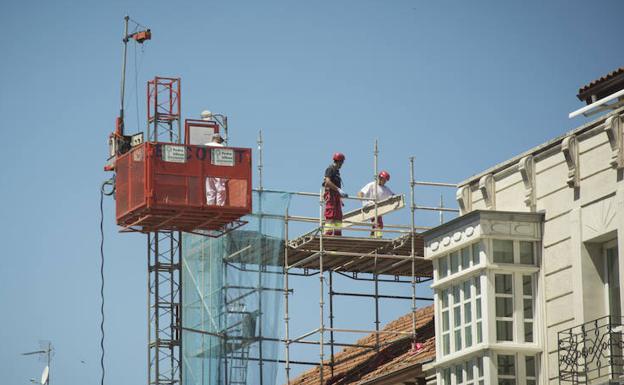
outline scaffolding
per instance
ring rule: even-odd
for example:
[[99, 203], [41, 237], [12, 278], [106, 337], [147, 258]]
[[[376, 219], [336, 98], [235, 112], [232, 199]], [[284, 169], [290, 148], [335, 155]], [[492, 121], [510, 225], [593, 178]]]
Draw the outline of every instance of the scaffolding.
[[[457, 188], [455, 184], [414, 180], [414, 158], [410, 158], [410, 222], [409, 226], [392, 224], [378, 230], [387, 237], [377, 238], [369, 237], [378, 216], [404, 206], [404, 196], [383, 200], [352, 197], [346, 199], [357, 201], [373, 201], [373, 205], [344, 214], [343, 225], [353, 236], [328, 236], [324, 234], [325, 222], [324, 217], [325, 203], [322, 193], [298, 192], [264, 189], [262, 182], [262, 138], [261, 133], [258, 139], [259, 154], [258, 169], [259, 179], [254, 212], [247, 220], [258, 220], [258, 227], [243, 227], [225, 236], [237, 240], [221, 251], [221, 292], [217, 295], [223, 299], [216, 314], [218, 327], [210, 331], [185, 325], [184, 332], [199, 335], [209, 335], [213, 345], [211, 358], [220, 362], [214, 375], [218, 382], [230, 385], [251, 383], [263, 385], [275, 384], [277, 378], [265, 372], [274, 372], [275, 365], [284, 365], [286, 383], [291, 383], [292, 365], [318, 366], [320, 384], [334, 375], [336, 348], [353, 347], [378, 351], [384, 347], [379, 337], [382, 333], [380, 315], [380, 300], [388, 299], [409, 301], [411, 305], [412, 323], [410, 332], [390, 332], [393, 336], [391, 343], [410, 338], [415, 349], [419, 338], [416, 327], [416, 301], [431, 301], [432, 298], [417, 296], [417, 284], [432, 280], [432, 262], [424, 259], [423, 240], [419, 232], [429, 228], [415, 224], [415, 211], [424, 210], [445, 213], [459, 213], [457, 209], [444, 207], [442, 199], [439, 206], [422, 206], [415, 203], [414, 189], [419, 186]], [[290, 280], [291, 276], [308, 277], [319, 276], [319, 327], [291, 338], [291, 297], [294, 293]], [[336, 297], [371, 298], [374, 302], [374, 330], [341, 328], [336, 327], [334, 301]], [[266, 210], [262, 207], [263, 197], [273, 194], [288, 195], [288, 202], [296, 197], [318, 200], [319, 217], [289, 215], [289, 203], [282, 207], [283, 212]], [[335, 278], [370, 282], [373, 287], [371, 293], [335, 291]], [[271, 335], [263, 323], [275, 321], [267, 308], [268, 302], [272, 311], [283, 305], [283, 335]], [[292, 349], [295, 345], [316, 345], [319, 349], [319, 361], [294, 359]], [[383, 282], [410, 284], [411, 295], [390, 295], [381, 293], [379, 285]], [[376, 343], [365, 345], [341, 341], [343, 335], [374, 334]], [[311, 231], [291, 239], [291, 226], [294, 222], [314, 225]], [[262, 227], [266, 220], [282, 223], [283, 234], [266, 234]], [[237, 274], [255, 275], [252, 285], [234, 282], [229, 269]], [[378, 150], [375, 142], [374, 157], [374, 176], [378, 175], [377, 164]], [[275, 344], [282, 344], [282, 355], [275, 351]], [[251, 363], [258, 364], [253, 371], [254, 379], [250, 379]], [[282, 295], [281, 305], [274, 295]], [[277, 275], [279, 279], [267, 279]]]

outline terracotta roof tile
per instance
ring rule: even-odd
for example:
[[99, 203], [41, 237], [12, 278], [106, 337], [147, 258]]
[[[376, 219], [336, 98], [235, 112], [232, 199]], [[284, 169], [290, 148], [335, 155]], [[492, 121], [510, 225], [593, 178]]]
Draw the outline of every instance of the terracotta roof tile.
[[[383, 375], [389, 374], [409, 366], [415, 366], [435, 358], [435, 349], [433, 305], [416, 310], [416, 317], [417, 341], [423, 343], [423, 348], [417, 352], [412, 352], [412, 340], [411, 336], [388, 334], [384, 333], [379, 335], [380, 345], [379, 351], [356, 347], [349, 347], [336, 354], [334, 358], [334, 374], [331, 378], [329, 367], [329, 360], [324, 361], [324, 385], [332, 385], [361, 384]], [[411, 312], [385, 325], [382, 331], [411, 332], [412, 328], [412, 314]], [[319, 366], [309, 370], [290, 382], [291, 385], [320, 385], [319, 372]], [[371, 334], [357, 341], [357, 345], [375, 345], [375, 334]]]

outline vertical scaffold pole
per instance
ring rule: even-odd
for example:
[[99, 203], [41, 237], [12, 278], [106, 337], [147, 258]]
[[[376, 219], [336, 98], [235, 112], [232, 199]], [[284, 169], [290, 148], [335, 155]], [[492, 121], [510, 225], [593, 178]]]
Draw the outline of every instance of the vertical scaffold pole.
[[[373, 175], [375, 183], [374, 196], [374, 216], [372, 233], [373, 237], [377, 237], [378, 234], [384, 234], [380, 232], [378, 220], [378, 191], [379, 187], [378, 168], [378, 142], [376, 138], [374, 145], [374, 175]], [[375, 250], [374, 265], [374, 285], [375, 317], [375, 328], [376, 332], [375, 337], [375, 347], [378, 352], [380, 346], [379, 333], [380, 326], [379, 313], [379, 284], [377, 270], [378, 257], [377, 256], [377, 250]]]
[[334, 293], [333, 288], [333, 277], [331, 269], [329, 272], [329, 311], [330, 333], [330, 373], [332, 378], [334, 375], [334, 329], [333, 331], [334, 326], [333, 303], [333, 297]]
[[411, 275], [412, 301], [412, 336], [414, 344], [417, 338], [416, 331], [416, 290], [415, 267], [415, 207], [416, 209], [414, 189], [415, 188], [414, 169], [414, 158], [413, 156], [409, 158], [410, 160], [410, 195], [411, 231]]
[[324, 380], [324, 368], [323, 364], [324, 354], [324, 298], [323, 294], [324, 276], [323, 264], [324, 250], [323, 238], [324, 236], [324, 213], [325, 209], [324, 192], [322, 187], [319, 195], [320, 207], [319, 223], [320, 227], [319, 245], [319, 289], [320, 296], [319, 300], [320, 322], [320, 326], [319, 331], [320, 335], [319, 342], [320, 352], [319, 356], [320, 358], [319, 367], [320, 383], [323, 384]]
[[[263, 276], [263, 253], [265, 248], [263, 240], [261, 237], [261, 249], [258, 254], [258, 284], [257, 288], [258, 296], [258, 310], [259, 314], [258, 319], [258, 334], [259, 348], [258, 352], [259, 356], [258, 360], [260, 385], [263, 385], [263, 334], [263, 324], [262, 320], [264, 315], [262, 298], [263, 294], [262, 280]], [[263, 182], [263, 147], [262, 130], [259, 130], [258, 142], [259, 156], [259, 164], [258, 168], [259, 174], [258, 210], [259, 214], [259, 229], [260, 235], [262, 238], [263, 224], [263, 211], [262, 204]]]
[[285, 222], [284, 235], [285, 239], [284, 246], [284, 310], [285, 332], [285, 368], [287, 385], [290, 385], [290, 351], [289, 328], [289, 272], [288, 251], [289, 229], [289, 213], [287, 207], [285, 214]]

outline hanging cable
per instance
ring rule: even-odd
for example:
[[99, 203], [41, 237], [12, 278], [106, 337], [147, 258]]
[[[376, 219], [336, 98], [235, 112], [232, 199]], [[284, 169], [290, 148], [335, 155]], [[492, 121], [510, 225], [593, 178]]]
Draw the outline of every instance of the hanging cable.
[[104, 294], [104, 248], [104, 210], [103, 208], [104, 196], [112, 196], [115, 192], [115, 180], [113, 175], [113, 177], [103, 182], [100, 189], [100, 233], [101, 237], [100, 248], [100, 275], [101, 283], [100, 290], [101, 308], [100, 306], [101, 318], [100, 327], [101, 333], [100, 346], [101, 352], [100, 363], [102, 371], [100, 385], [104, 385], [105, 375], [104, 357], [105, 357], [104, 339], [105, 335], [104, 328], [104, 323], [105, 319], [104, 310], [105, 299]]

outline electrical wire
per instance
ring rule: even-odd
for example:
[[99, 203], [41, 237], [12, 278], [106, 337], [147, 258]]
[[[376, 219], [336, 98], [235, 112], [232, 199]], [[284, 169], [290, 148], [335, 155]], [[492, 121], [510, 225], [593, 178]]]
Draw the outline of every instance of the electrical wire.
[[[105, 286], [104, 273], [104, 210], [103, 208], [104, 196], [112, 196], [115, 192], [115, 180], [113, 175], [113, 177], [103, 182], [100, 189], [100, 234], [101, 238], [100, 245], [100, 277], [101, 281], [100, 292], [101, 305], [100, 309], [101, 317], [100, 327], [101, 333], [100, 346], [101, 352], [100, 361], [101, 371], [102, 369], [100, 385], [104, 385], [105, 375], [105, 370], [104, 361], [105, 353], [104, 340], [105, 336], [104, 325], [105, 318], [104, 311], [105, 300], [104, 291]], [[109, 186], [109, 190], [107, 190], [107, 186]]]

